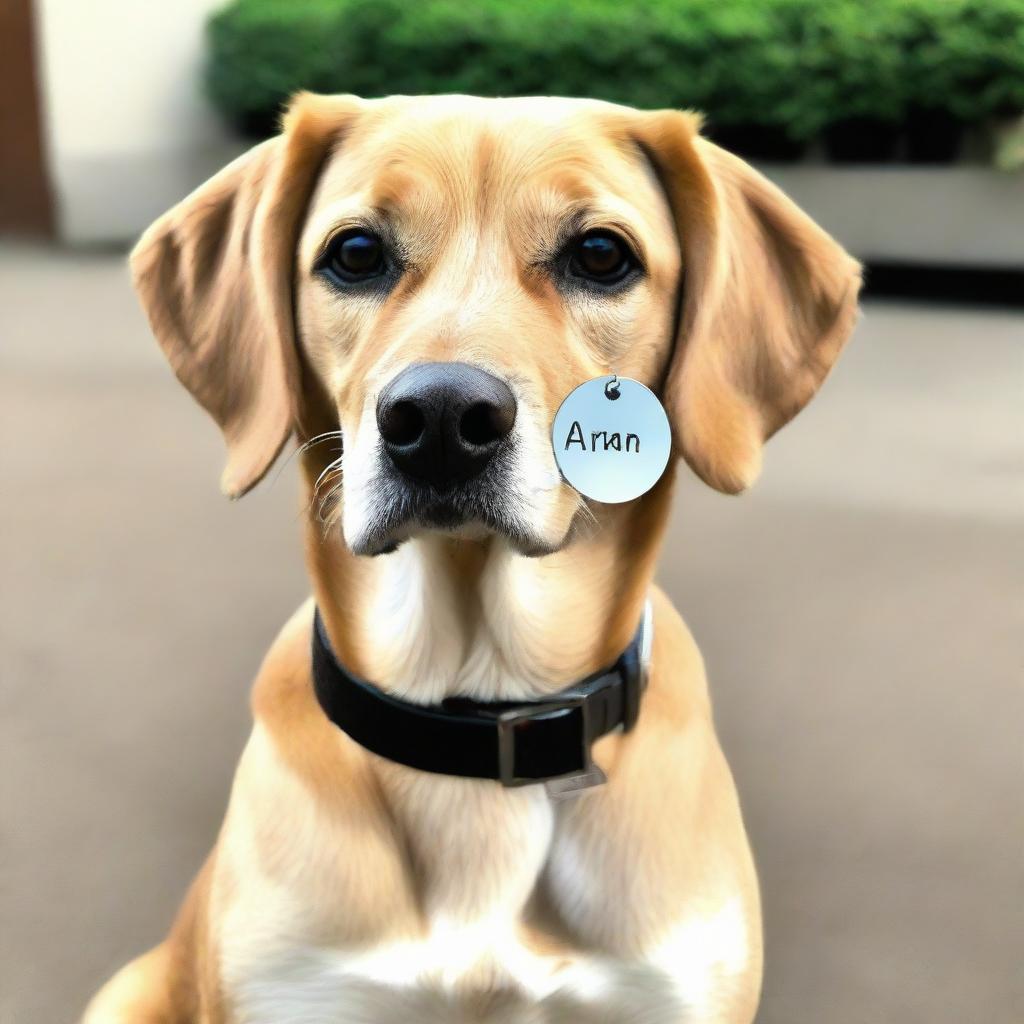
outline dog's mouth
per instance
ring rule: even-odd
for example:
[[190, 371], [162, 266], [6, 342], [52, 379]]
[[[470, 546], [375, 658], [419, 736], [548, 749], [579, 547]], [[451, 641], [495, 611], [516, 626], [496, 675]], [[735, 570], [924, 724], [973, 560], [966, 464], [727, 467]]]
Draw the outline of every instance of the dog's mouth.
[[429, 484], [399, 475], [383, 464], [372, 487], [374, 496], [366, 529], [351, 546], [355, 554], [373, 556], [392, 553], [404, 542], [427, 533], [435, 533], [466, 540], [480, 540], [490, 536], [501, 536], [520, 554], [533, 557], [554, 553], [563, 543], [552, 544], [537, 533], [522, 512], [517, 488], [511, 480], [510, 454], [501, 452], [491, 463], [483, 474], [466, 481], [456, 483], [439, 490]]

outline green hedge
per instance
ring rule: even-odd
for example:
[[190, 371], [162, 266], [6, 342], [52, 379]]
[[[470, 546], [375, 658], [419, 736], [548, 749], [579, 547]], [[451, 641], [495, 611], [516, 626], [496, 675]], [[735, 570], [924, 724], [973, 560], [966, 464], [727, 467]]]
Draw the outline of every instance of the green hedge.
[[1024, 0], [640, 0], [634, 3], [606, 0], [233, 0], [209, 21], [208, 90], [216, 105], [251, 135], [269, 134], [285, 98], [298, 89], [377, 96], [392, 93], [463, 92], [491, 95], [536, 94], [588, 95], [645, 107], [694, 107], [708, 114], [712, 131], [759, 126], [798, 141], [813, 138], [834, 123], [854, 118], [897, 123], [917, 109], [937, 110], [966, 123], [1024, 110]]
[[976, 123], [992, 115], [1012, 116], [1024, 112], [1024, 0], [902, 0], [902, 21], [900, 28], [906, 49], [911, 54], [908, 94], [910, 102], [919, 107], [944, 109], [965, 122]]

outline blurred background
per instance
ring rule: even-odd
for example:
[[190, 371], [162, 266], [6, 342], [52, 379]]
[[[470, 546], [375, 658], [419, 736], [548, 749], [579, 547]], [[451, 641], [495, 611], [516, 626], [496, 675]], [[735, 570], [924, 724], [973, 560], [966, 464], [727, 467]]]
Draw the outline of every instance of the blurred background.
[[273, 132], [282, 102], [293, 90], [588, 94], [647, 107], [686, 106], [706, 111], [708, 134], [758, 165], [869, 266], [864, 319], [821, 397], [768, 447], [763, 481], [744, 498], [726, 498], [683, 478], [660, 576], [706, 653], [722, 741], [735, 772], [762, 878], [768, 959], [761, 1024], [1011, 1024], [1024, 1019], [1024, 544], [1024, 0], [667, 0], [632, 3], [531, 0], [248, 0], [154, 4], [120, 0], [4, 0], [0, 6], [0, 729], [0, 1019], [6, 1024], [70, 1022], [111, 970], [160, 938], [217, 831], [248, 724], [247, 686], [279, 626], [307, 591], [301, 559], [298, 486], [290, 463], [239, 506], [218, 497], [221, 440], [163, 363], [130, 290], [123, 257], [148, 222], [255, 140]]

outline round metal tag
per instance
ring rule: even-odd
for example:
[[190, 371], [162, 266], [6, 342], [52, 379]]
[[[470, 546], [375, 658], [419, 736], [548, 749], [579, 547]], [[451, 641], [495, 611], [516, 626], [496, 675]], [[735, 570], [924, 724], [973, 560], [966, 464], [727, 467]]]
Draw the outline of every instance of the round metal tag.
[[621, 503], [637, 498], [651, 489], [663, 474], [671, 452], [671, 432], [665, 411], [656, 395], [637, 380], [610, 375], [592, 379], [578, 386], [565, 399], [556, 414], [552, 429], [552, 442], [556, 461], [566, 482], [585, 496], [604, 503]]

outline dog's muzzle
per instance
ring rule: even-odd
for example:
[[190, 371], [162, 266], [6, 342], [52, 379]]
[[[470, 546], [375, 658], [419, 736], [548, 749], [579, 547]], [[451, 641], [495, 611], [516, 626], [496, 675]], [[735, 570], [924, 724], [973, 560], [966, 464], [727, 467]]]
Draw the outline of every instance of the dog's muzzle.
[[354, 550], [361, 554], [383, 554], [391, 551], [418, 528], [456, 530], [472, 525], [506, 536], [524, 553], [541, 552], [541, 547], [522, 520], [515, 475], [517, 401], [507, 383], [483, 369], [461, 362], [413, 364], [398, 374], [380, 393], [375, 411], [379, 436], [379, 467], [375, 477], [371, 524]]

